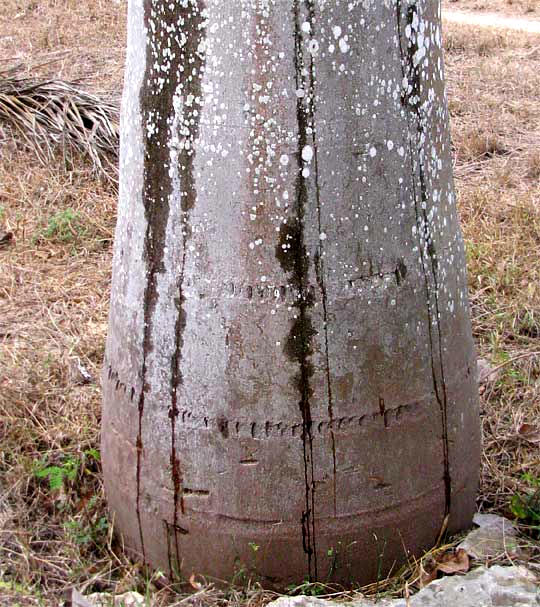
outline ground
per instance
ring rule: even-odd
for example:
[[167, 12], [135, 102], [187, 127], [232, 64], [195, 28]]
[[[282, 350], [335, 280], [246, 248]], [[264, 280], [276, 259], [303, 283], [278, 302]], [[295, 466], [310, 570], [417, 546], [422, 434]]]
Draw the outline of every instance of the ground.
[[[0, 123], [0, 604], [56, 604], [58, 594], [73, 586], [85, 590], [153, 590], [160, 586], [125, 557], [111, 534], [101, 489], [98, 435], [100, 414], [99, 378], [104, 346], [116, 195], [112, 185], [97, 175], [86, 159], [57, 151], [53, 162], [41, 163], [32, 149]], [[467, 245], [473, 327], [479, 355], [497, 370], [480, 386], [484, 452], [478, 507], [532, 523], [525, 508], [528, 495], [539, 484], [540, 400], [540, 69], [540, 49], [538, 35], [446, 24], [445, 31], [446, 65], [459, 208]], [[114, 100], [121, 90], [125, 29], [125, 1], [98, 0], [3, 0], [0, 10], [0, 71], [20, 63], [21, 73], [81, 81], [79, 85]], [[499, 11], [528, 18], [540, 18], [540, 5], [534, 0], [447, 0], [446, 8]], [[208, 593], [208, 601], [221, 602], [223, 595]], [[168, 589], [160, 590], [163, 601], [171, 599]]]
[[540, 5], [537, 0], [443, 0], [443, 7], [447, 9], [474, 11], [482, 13], [489, 12], [494, 12], [516, 17], [516, 16], [525, 17], [536, 19], [540, 16]]

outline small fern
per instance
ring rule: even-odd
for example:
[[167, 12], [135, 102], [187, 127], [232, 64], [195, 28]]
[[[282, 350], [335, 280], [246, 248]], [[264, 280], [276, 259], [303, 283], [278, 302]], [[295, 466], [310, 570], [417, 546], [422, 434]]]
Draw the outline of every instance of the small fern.
[[79, 467], [79, 463], [74, 457], [67, 457], [61, 465], [45, 465], [47, 464], [42, 462], [34, 469], [34, 475], [39, 479], [48, 479], [49, 485], [49, 489], [53, 491], [61, 489], [66, 481], [73, 483], [76, 479]]

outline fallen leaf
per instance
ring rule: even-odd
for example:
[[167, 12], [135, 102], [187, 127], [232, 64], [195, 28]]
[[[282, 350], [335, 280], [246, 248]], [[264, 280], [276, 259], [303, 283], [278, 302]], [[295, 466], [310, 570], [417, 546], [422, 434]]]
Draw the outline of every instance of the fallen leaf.
[[459, 548], [456, 550], [447, 550], [435, 559], [431, 557], [419, 566], [418, 579], [419, 588], [423, 588], [439, 577], [441, 577], [440, 574], [450, 575], [468, 572], [470, 568], [470, 561], [469, 556], [465, 550]]
[[201, 583], [196, 581], [196, 577], [195, 573], [192, 573], [189, 579], [189, 582], [192, 587], [197, 590], [200, 590], [203, 586]]
[[522, 423], [518, 430], [518, 435], [525, 440], [531, 443], [540, 443], [540, 429], [536, 426], [526, 423]]
[[470, 560], [467, 552], [463, 549], [458, 549], [455, 551], [448, 551], [443, 554], [437, 564], [437, 571], [447, 574], [466, 573], [470, 568]]
[[426, 565], [420, 565], [420, 572], [418, 578], [419, 587], [422, 588], [426, 586], [437, 578], [437, 568], [435, 564], [431, 563], [427, 563]]

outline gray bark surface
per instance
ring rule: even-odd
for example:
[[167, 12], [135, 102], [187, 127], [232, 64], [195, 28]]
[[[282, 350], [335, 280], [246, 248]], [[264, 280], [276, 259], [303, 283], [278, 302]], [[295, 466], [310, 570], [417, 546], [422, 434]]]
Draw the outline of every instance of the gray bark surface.
[[475, 363], [468, 311], [464, 250], [455, 209], [441, 47], [440, 8], [437, 0], [130, 0], [127, 66], [123, 102], [119, 211], [115, 243], [110, 321], [103, 381], [103, 461], [108, 501], [128, 547], [152, 565], [188, 577], [193, 572], [230, 579], [240, 567], [258, 576], [265, 585], [281, 586], [307, 578], [347, 583], [370, 580], [434, 543], [442, 526], [454, 531], [469, 525], [473, 513], [479, 463], [479, 433]]

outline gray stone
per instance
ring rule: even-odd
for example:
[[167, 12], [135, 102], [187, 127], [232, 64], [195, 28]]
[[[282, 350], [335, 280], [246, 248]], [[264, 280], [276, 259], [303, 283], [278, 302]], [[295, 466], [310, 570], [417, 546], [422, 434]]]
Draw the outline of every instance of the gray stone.
[[[536, 576], [524, 567], [518, 566], [505, 567], [496, 565], [490, 568], [480, 567], [463, 576], [449, 576], [433, 582], [408, 599], [385, 599], [377, 601], [370, 599], [362, 598], [349, 603], [350, 607], [432, 607], [531, 607], [540, 605], [540, 591]], [[268, 607], [343, 607], [344, 604], [306, 596], [282, 597], [270, 603]]]
[[487, 359], [481, 358], [477, 360], [477, 369], [478, 383], [481, 384], [496, 379], [497, 367], [493, 366]]
[[319, 598], [302, 595], [299, 596], [289, 597], [284, 596], [270, 603], [267, 607], [354, 607], [372, 607], [375, 605], [378, 607], [400, 607], [406, 603], [402, 600], [391, 600], [383, 599], [376, 602], [367, 598], [357, 599], [352, 602], [345, 604]]
[[478, 513], [474, 515], [473, 522], [480, 527], [472, 531], [458, 547], [463, 549], [472, 557], [479, 560], [492, 559], [506, 554], [514, 558], [519, 557], [523, 553], [518, 544], [518, 532], [512, 522], [502, 517], [492, 514], [482, 514]]
[[137, 592], [132, 591], [117, 595], [106, 593], [95, 593], [85, 596], [73, 588], [71, 599], [72, 607], [144, 607], [151, 604], [146, 602], [144, 597]]
[[[422, 590], [410, 600], [410, 607], [511, 607], [540, 605], [540, 596], [536, 578], [533, 574], [523, 567], [519, 566], [506, 567], [500, 566], [494, 566], [488, 569], [483, 567], [474, 570], [463, 576], [450, 576], [433, 582]], [[392, 607], [406, 607], [404, 602], [397, 602]]]

